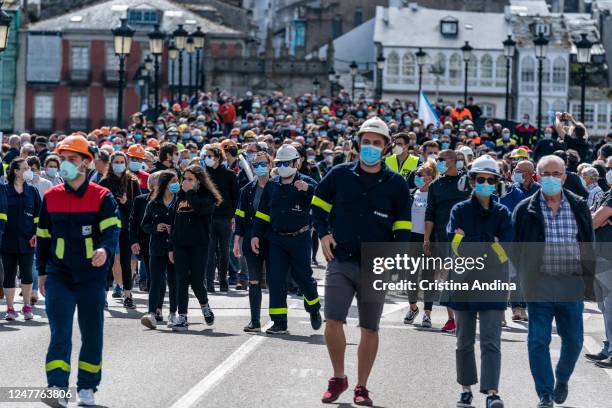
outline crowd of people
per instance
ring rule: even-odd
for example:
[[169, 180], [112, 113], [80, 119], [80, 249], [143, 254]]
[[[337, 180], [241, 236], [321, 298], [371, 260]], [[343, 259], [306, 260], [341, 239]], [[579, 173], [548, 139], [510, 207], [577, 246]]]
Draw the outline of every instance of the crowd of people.
[[[126, 128], [108, 127], [70, 134], [12, 135], [2, 144], [3, 182], [0, 186], [0, 223], [2, 257], [1, 278], [8, 321], [20, 318], [14, 303], [19, 285], [23, 320], [33, 320], [33, 307], [43, 294], [52, 335], [45, 364], [49, 387], [68, 387], [73, 309], [78, 308], [83, 344], [79, 360], [78, 393], [82, 405], [92, 405], [101, 376], [103, 310], [113, 298], [134, 310], [133, 289], [148, 293], [148, 304], [140, 323], [154, 330], [164, 321], [174, 331], [188, 330], [189, 287], [194, 292], [207, 325], [215, 321], [209, 293], [247, 290], [251, 315], [244, 332], [262, 331], [262, 291], [269, 290], [269, 335], [288, 334], [288, 292], [302, 297], [314, 331], [324, 324], [319, 308], [324, 307], [325, 336], [334, 372], [322, 402], [335, 402], [349, 386], [344, 369], [345, 338], [343, 328], [353, 297], [357, 296], [361, 337], [354, 402], [359, 405], [373, 405], [366, 385], [375, 359], [384, 297], [365, 302], [359, 280], [362, 242], [410, 242], [422, 245], [422, 253], [429, 256], [443, 242], [456, 249], [460, 242], [504, 243], [517, 242], [589, 243], [612, 240], [607, 231], [612, 227], [612, 133], [593, 144], [584, 125], [567, 113], [557, 112], [554, 123], [538, 131], [526, 113], [519, 124], [507, 128], [493, 119], [485, 119], [474, 100], [434, 104], [440, 123], [423, 123], [413, 102], [352, 100], [344, 92], [334, 99], [308, 94], [297, 97], [247, 95], [242, 98], [215, 91], [160, 108], [160, 112], [135, 113]], [[508, 302], [445, 302], [448, 318], [440, 330], [457, 334], [457, 379], [461, 393], [456, 407], [472, 407], [472, 386], [479, 383], [474, 350], [477, 322], [480, 326], [481, 374], [479, 391], [486, 395], [487, 408], [504, 407], [499, 391], [502, 327], [506, 325], [504, 310], [510, 305], [512, 321], [529, 321], [529, 362], [541, 408], [566, 401], [569, 380], [582, 349], [582, 302], [531, 302], [519, 290], [509, 294]], [[604, 368], [612, 368], [612, 303], [610, 270], [605, 270], [595, 282], [607, 337], [601, 352], [584, 356]], [[512, 258], [508, 278], [520, 285], [522, 270], [541, 270], [540, 283], [551, 277], [584, 278], [588, 273], [570, 262], [554, 268], [532, 264], [541, 254], [521, 253]], [[319, 248], [327, 262], [324, 303], [320, 299], [312, 267], [320, 264]], [[563, 344], [554, 374], [549, 353], [553, 317]], [[432, 328], [431, 314], [438, 295], [425, 292], [421, 327]], [[410, 293], [404, 324], [415, 324], [419, 315], [419, 293]], [[59, 398], [46, 401], [50, 406], [66, 406]], [[423, 280], [440, 271], [422, 270]]]

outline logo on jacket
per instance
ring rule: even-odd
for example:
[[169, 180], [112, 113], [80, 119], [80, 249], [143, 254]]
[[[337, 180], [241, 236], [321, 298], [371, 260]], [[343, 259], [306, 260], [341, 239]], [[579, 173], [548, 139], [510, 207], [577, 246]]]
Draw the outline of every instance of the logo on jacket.
[[92, 226], [90, 225], [86, 225], [82, 226], [82, 234], [83, 236], [87, 236], [92, 234]]
[[299, 204], [296, 204], [292, 209], [292, 211], [301, 212], [302, 210]]
[[382, 218], [389, 218], [389, 215], [384, 213], [382, 213], [378, 211], [374, 211], [373, 214]]

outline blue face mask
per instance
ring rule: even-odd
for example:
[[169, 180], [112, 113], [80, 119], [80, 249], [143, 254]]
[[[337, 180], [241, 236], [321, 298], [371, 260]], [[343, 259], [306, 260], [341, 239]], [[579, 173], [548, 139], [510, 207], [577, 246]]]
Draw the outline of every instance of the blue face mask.
[[442, 174], [446, 173], [447, 169], [447, 165], [445, 161], [438, 161], [436, 165], [437, 167], [438, 172]]
[[487, 183], [476, 183], [475, 188], [475, 190], [476, 194], [482, 197], [488, 197], [492, 195], [495, 191], [496, 186], [495, 185], [491, 185]]
[[553, 176], [544, 176], [541, 180], [541, 184], [542, 192], [547, 195], [551, 196], [560, 193], [562, 188], [562, 184], [561, 179]]
[[415, 186], [418, 188], [420, 188], [424, 186], [425, 184], [424, 178], [419, 176], [415, 176], [414, 181]]
[[116, 163], [112, 164], [112, 169], [114, 173], [119, 175], [124, 173], [126, 169], [126, 165], [124, 164], [119, 164]]
[[58, 171], [56, 168], [47, 168], [46, 171], [47, 176], [54, 178], [57, 175]]
[[405, 118], [403, 121], [404, 125], [408, 126], [411, 125], [412, 122], [410, 118]]
[[516, 172], [512, 174], [512, 180], [517, 183], [521, 184], [524, 182], [524, 178], [522, 173], [518, 173]]
[[141, 170], [143, 166], [142, 167], [142, 163], [134, 161], [130, 161], [128, 165], [129, 169], [133, 172], [137, 172]]
[[361, 118], [361, 116], [362, 118], [364, 114], [363, 111], [357, 111], [356, 113], [357, 117]]
[[360, 159], [365, 165], [369, 166], [373, 166], [379, 163], [381, 159], [382, 148], [377, 147], [372, 145], [362, 145], [360, 148]]
[[444, 127], [443, 132], [446, 135], [450, 135], [451, 133], [451, 129], [449, 128], [445, 128]]
[[120, 151], [122, 146], [117, 144], [113, 145], [114, 152], [115, 151]]
[[68, 181], [72, 181], [76, 179], [77, 178], [79, 173], [78, 171], [78, 167], [72, 163], [67, 160], [66, 160], [61, 163], [60, 168], [60, 176], [64, 179]]
[[138, 133], [134, 134], [134, 139], [137, 141], [141, 141], [142, 139], [142, 134]]
[[442, 149], [448, 149], [450, 145], [448, 142], [442, 142], [441, 145]]
[[189, 164], [191, 161], [191, 159], [183, 159], [181, 160], [181, 164], [183, 164], [185, 166], [189, 165]]
[[180, 184], [177, 182], [175, 182], [168, 185], [168, 187], [169, 191], [174, 194], [178, 193], [180, 189]]
[[254, 172], [257, 177], [261, 177], [265, 176], [269, 174], [268, 168], [266, 167], [255, 167], [254, 170]]

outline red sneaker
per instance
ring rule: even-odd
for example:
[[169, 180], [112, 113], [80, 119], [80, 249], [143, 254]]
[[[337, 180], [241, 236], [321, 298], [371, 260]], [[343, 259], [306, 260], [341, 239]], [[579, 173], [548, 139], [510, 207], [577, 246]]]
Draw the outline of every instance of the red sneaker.
[[449, 319], [442, 328], [441, 331], [444, 332], [451, 333], [455, 331], [456, 329], [456, 325], [454, 319]]
[[354, 391], [354, 402], [356, 405], [363, 406], [371, 406], [373, 405], [373, 401], [369, 398], [369, 392], [366, 388], [365, 386], [357, 386]]
[[346, 376], [343, 378], [339, 378], [333, 377], [329, 379], [328, 383], [328, 387], [327, 391], [323, 394], [322, 401], [324, 403], [331, 403], [337, 400], [344, 391], [348, 389], [348, 379]]

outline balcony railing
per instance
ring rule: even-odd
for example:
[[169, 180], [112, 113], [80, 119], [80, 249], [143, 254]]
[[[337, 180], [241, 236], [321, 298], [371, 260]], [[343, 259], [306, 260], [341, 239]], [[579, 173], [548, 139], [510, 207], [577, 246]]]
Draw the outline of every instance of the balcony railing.
[[69, 73], [70, 78], [69, 78], [71, 83], [78, 84], [88, 84], [91, 80], [91, 71], [88, 69], [72, 69]]
[[68, 120], [67, 118], [65, 125], [65, 129], [67, 132], [82, 131], [88, 132], [90, 131], [89, 124], [89, 119], [87, 118], [69, 118]]
[[30, 120], [29, 127], [31, 131], [39, 133], [49, 133], [54, 130], [54, 118], [31, 118]]
[[115, 84], [117, 84], [119, 80], [119, 74], [117, 70], [105, 70], [104, 73], [104, 83], [108, 85]]

